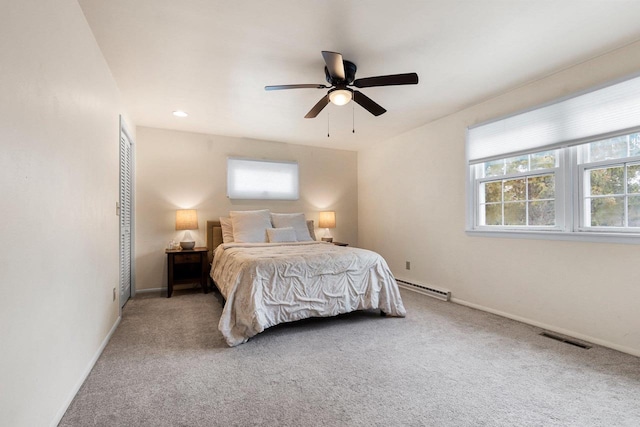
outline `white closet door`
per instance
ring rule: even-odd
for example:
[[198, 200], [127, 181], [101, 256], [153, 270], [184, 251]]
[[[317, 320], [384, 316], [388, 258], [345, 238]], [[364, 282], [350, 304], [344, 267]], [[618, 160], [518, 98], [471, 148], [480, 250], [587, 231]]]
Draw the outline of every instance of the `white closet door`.
[[120, 287], [119, 291], [120, 295], [120, 305], [122, 308], [131, 296], [132, 268], [131, 269], [132, 248], [131, 240], [132, 230], [132, 144], [125, 132], [121, 132], [120, 147]]

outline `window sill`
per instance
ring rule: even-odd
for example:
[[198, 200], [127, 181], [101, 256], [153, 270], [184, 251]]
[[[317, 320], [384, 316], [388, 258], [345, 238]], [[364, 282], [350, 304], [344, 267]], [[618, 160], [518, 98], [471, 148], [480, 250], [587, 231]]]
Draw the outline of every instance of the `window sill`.
[[584, 242], [627, 244], [640, 244], [640, 233], [622, 233], [600, 232], [573, 232], [551, 231], [536, 231], [514, 230], [473, 230], [467, 229], [465, 234], [475, 237], [502, 238], [549, 240], [573, 241]]

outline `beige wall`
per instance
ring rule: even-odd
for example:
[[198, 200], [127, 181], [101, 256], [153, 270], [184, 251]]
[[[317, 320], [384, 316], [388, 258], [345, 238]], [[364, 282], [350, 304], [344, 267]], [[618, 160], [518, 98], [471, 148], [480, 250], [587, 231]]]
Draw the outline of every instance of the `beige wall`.
[[[515, 318], [635, 354], [640, 356], [640, 317], [637, 310], [640, 297], [640, 248], [636, 245], [474, 237], [465, 234], [465, 128], [473, 124], [545, 102], [640, 70], [640, 42], [615, 52], [569, 69], [411, 131], [359, 153], [358, 157], [359, 217], [359, 241], [361, 246], [373, 249], [384, 255], [396, 276], [451, 290], [457, 301]], [[404, 270], [406, 260], [411, 261], [411, 271]]]
[[[226, 216], [230, 210], [245, 210], [267, 208], [274, 212], [304, 212], [307, 218], [317, 221], [318, 211], [325, 210], [336, 210], [337, 227], [330, 231], [336, 240], [357, 244], [357, 154], [351, 151], [326, 149], [272, 142], [139, 127], [137, 131], [136, 174], [136, 290], [166, 288], [167, 274], [165, 249], [171, 239], [179, 241], [185, 232], [175, 230], [175, 210], [182, 208], [197, 208], [200, 229], [192, 233], [198, 246], [205, 246], [205, 220]], [[226, 160], [229, 156], [298, 161], [300, 178], [300, 199], [296, 201], [232, 201], [226, 197]]]
[[118, 303], [112, 301], [112, 289], [118, 285], [118, 218], [115, 214], [115, 204], [118, 199], [118, 149], [120, 95], [77, 2], [73, 0], [61, 0], [53, 2], [4, 2], [0, 16], [2, 65], [0, 112], [0, 140], [3, 146], [0, 161], [0, 231], [5, 241], [0, 247], [0, 291], [0, 424], [13, 427], [55, 425], [74, 396], [118, 317]]

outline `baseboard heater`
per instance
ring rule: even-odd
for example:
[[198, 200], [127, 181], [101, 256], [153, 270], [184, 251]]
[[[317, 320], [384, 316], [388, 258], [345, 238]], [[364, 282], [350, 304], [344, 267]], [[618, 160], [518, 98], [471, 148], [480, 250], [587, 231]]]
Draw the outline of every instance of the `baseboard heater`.
[[400, 287], [407, 289], [426, 295], [445, 301], [449, 301], [451, 296], [451, 292], [446, 290], [442, 290], [427, 286], [419, 284], [396, 278], [396, 281]]

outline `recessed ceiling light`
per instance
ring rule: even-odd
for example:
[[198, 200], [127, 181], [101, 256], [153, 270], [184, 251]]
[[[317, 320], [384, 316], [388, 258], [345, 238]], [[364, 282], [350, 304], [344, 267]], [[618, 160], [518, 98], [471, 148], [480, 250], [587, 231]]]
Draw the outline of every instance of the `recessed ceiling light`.
[[186, 112], [179, 110], [175, 111], [173, 111], [173, 115], [177, 117], [186, 117], [189, 115]]

